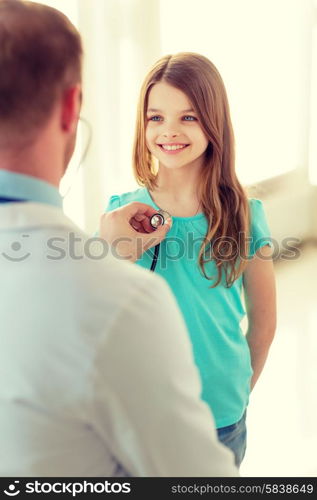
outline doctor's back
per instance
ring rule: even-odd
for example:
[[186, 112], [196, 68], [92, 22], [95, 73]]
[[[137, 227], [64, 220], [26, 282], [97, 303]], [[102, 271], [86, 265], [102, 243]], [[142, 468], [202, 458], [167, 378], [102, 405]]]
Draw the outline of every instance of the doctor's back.
[[[115, 260], [110, 254], [103, 261], [95, 259], [85, 236], [55, 207], [38, 203], [17, 203], [0, 204], [0, 238], [2, 253], [0, 259], [0, 315], [1, 319], [0, 348], [0, 476], [109, 476], [124, 475], [151, 476], [236, 475], [228, 452], [215, 440], [212, 418], [206, 405], [200, 401], [200, 383], [183, 323], [172, 295], [164, 281], [132, 264]], [[76, 240], [76, 259], [70, 250], [74, 236]]]

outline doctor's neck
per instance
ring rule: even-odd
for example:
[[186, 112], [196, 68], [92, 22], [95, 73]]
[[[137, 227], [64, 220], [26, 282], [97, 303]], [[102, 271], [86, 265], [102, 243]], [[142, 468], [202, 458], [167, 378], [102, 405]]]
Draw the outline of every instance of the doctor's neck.
[[64, 173], [64, 151], [57, 136], [53, 133], [49, 124], [39, 131], [36, 136], [29, 140], [19, 144], [19, 140], [14, 144], [13, 140], [8, 146], [0, 147], [0, 170], [4, 170], [29, 176], [45, 181], [58, 188], [61, 178]]
[[39, 148], [32, 147], [12, 150], [0, 151], [0, 170], [4, 170], [33, 177], [47, 182], [58, 188], [62, 174], [62, 167], [57, 165], [62, 162], [59, 162], [53, 149], [47, 147], [45, 154], [40, 153]]

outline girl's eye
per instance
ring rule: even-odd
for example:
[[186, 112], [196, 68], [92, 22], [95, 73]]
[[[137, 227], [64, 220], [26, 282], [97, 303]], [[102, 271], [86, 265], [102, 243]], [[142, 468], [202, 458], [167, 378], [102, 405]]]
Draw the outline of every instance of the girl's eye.
[[193, 117], [195, 116], [188, 115], [183, 117], [184, 121], [197, 121], [197, 118]]
[[152, 116], [147, 119], [150, 121], [161, 121], [162, 119], [163, 118], [157, 115], [154, 116]]

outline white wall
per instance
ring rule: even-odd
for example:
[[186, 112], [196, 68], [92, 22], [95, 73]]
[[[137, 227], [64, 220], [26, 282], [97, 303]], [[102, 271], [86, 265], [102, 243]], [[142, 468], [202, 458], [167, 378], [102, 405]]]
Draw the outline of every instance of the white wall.
[[310, 129], [309, 137], [310, 141], [309, 148], [309, 177], [311, 182], [315, 185], [317, 185], [317, 0], [314, 0], [314, 7], [312, 35], [311, 71], [311, 98], [310, 109], [311, 111], [309, 119]]
[[317, 238], [317, 222], [316, 218], [317, 210], [317, 187], [312, 185], [308, 181], [308, 175], [307, 168], [301, 168], [258, 184], [255, 189], [251, 191], [254, 196], [263, 200], [272, 236], [281, 244], [284, 238], [292, 237], [302, 240]]

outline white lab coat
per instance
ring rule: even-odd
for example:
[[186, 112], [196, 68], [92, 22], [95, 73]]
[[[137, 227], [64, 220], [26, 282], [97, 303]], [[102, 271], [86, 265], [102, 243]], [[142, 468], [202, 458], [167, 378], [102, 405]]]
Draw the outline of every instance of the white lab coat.
[[0, 476], [113, 476], [120, 475], [145, 476], [237, 476], [231, 452], [217, 441], [212, 417], [207, 406], [199, 399], [200, 381], [193, 360], [190, 342], [173, 295], [161, 278], [130, 263], [115, 260], [110, 254], [105, 258], [99, 259], [101, 247], [89, 242], [84, 234], [56, 207], [36, 203], [13, 203], [0, 206], [0, 464]]

